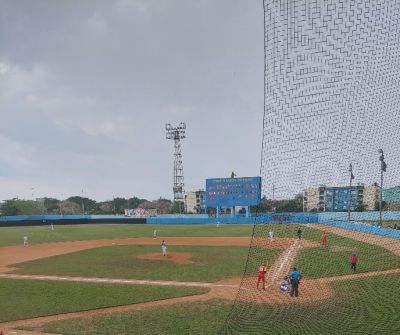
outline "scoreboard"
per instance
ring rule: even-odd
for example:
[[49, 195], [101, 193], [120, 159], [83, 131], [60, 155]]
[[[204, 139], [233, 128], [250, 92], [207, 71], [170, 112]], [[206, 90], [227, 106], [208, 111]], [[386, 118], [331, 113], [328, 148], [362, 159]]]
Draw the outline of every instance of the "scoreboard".
[[221, 207], [244, 206], [255, 206], [259, 204], [261, 200], [261, 177], [244, 177], [240, 178], [220, 178], [206, 179], [206, 207]]

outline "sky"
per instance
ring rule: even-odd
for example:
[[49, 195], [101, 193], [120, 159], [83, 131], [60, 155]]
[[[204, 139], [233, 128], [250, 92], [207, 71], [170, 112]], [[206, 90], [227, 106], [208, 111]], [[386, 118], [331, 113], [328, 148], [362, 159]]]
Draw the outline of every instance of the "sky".
[[263, 1], [216, 0], [122, 0], [106, 1], [0, 0], [0, 200], [16, 197], [28, 199], [42, 197], [66, 198], [73, 195], [83, 195], [100, 201], [110, 199], [114, 196], [153, 199], [164, 197], [172, 199], [173, 167], [173, 142], [165, 139], [165, 124], [187, 123], [187, 137], [182, 143], [185, 189], [189, 191], [204, 188], [206, 178], [230, 176], [232, 170], [239, 176], [255, 176], [260, 174], [263, 116], [264, 65], [263, 44]]

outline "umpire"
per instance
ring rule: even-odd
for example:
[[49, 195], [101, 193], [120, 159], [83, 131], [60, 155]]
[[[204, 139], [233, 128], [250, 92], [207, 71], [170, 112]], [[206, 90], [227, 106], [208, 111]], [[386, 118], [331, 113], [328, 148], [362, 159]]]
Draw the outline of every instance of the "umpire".
[[298, 297], [298, 287], [300, 283], [301, 275], [299, 271], [295, 266], [290, 274], [290, 278], [291, 288], [290, 296], [296, 295], [294, 296], [297, 297]]

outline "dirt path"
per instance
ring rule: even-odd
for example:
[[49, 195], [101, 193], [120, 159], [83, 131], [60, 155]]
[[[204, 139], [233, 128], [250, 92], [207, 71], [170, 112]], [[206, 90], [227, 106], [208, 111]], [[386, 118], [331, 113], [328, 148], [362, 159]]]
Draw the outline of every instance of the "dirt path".
[[400, 256], [400, 240], [398, 239], [382, 236], [356, 231], [352, 231], [336, 227], [320, 224], [308, 224], [307, 226], [311, 228], [315, 228], [324, 231], [336, 234], [341, 236], [350, 238], [359, 241], [383, 247], [395, 255]]

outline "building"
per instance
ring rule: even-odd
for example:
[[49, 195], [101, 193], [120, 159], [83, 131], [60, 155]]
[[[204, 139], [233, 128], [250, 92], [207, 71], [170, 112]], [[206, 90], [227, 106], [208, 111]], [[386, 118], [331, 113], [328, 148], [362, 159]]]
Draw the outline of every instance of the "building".
[[388, 189], [384, 189], [383, 192], [383, 198], [384, 202], [389, 203], [387, 204], [394, 203], [400, 203], [400, 186], [399, 186]]
[[186, 213], [191, 214], [202, 214], [206, 213], [205, 196], [205, 191], [201, 189], [195, 192], [186, 192], [185, 197], [185, 209]]
[[196, 198], [196, 192], [186, 192], [185, 195], [185, 212], [189, 214], [193, 214], [197, 213], [197, 208], [196, 210], [197, 205]]
[[376, 210], [380, 200], [380, 188], [376, 182], [375, 184], [374, 184], [370, 186], [366, 186], [364, 189], [363, 203], [365, 204], [367, 210]]
[[206, 212], [206, 202], [205, 191], [202, 189], [196, 192], [196, 197], [197, 213], [200, 214], [205, 214]]
[[318, 211], [325, 211], [329, 212], [342, 211], [349, 211], [349, 206], [352, 211], [361, 206], [362, 206], [367, 210], [375, 210], [380, 195], [379, 186], [376, 184], [366, 187], [360, 183], [359, 185], [350, 187], [331, 187], [321, 186], [318, 188], [312, 188], [306, 189], [303, 193], [303, 211], [307, 212]]

